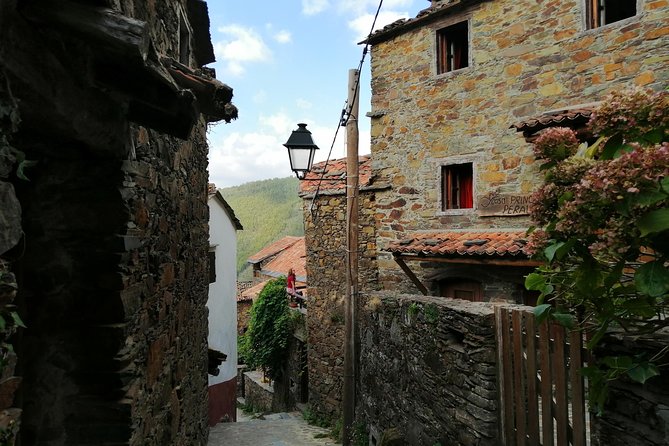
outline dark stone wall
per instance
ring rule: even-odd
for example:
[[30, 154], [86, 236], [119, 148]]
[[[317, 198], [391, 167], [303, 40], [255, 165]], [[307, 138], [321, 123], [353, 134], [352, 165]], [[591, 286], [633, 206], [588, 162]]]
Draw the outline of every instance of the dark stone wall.
[[[307, 274], [309, 282], [307, 318], [308, 346], [309, 404], [314, 411], [320, 415], [334, 420], [340, 417], [343, 369], [344, 301], [346, 293], [346, 197], [342, 195], [324, 195], [318, 197], [314, 204], [314, 211], [310, 213], [311, 197], [304, 200], [305, 240], [307, 248]], [[364, 191], [359, 196], [359, 247], [360, 251], [359, 266], [359, 291], [375, 289], [377, 285], [375, 199], [375, 191]]]
[[[207, 441], [207, 270], [208, 233], [206, 125], [201, 119], [188, 140], [181, 140], [129, 123], [123, 101], [89, 79], [89, 59], [95, 50], [75, 35], [47, 28], [38, 31], [16, 11], [16, 1], [0, 3], [0, 70], [8, 71], [9, 86], [25, 112], [12, 143], [38, 164], [25, 172], [31, 181], [12, 180], [23, 207], [24, 246], [13, 267], [21, 290], [17, 299], [27, 327], [19, 340], [17, 373], [25, 378], [16, 400], [23, 411], [20, 438], [22, 446], [69, 446], [98, 444], [131, 445], [205, 445]], [[186, 2], [171, 0], [140, 2], [127, 0], [111, 2], [123, 14], [148, 22], [151, 26], [151, 40], [157, 52], [175, 57], [178, 46], [178, 7]]]
[[[661, 374], [649, 379], [642, 385], [625, 377], [611, 383], [608, 398], [602, 416], [592, 416], [593, 444], [599, 446], [621, 446], [625, 445], [656, 446], [669, 444], [669, 381], [665, 367], [660, 367]], [[623, 355], [650, 358], [655, 357], [656, 364], [666, 364], [669, 357], [665, 349], [669, 340], [669, 333], [665, 332], [653, 338], [639, 339], [613, 335], [606, 338], [597, 352], [598, 357]]]
[[384, 292], [365, 295], [360, 317], [360, 331], [359, 396], [356, 417], [367, 426], [378, 441], [384, 431], [395, 428], [402, 432], [404, 444], [416, 446], [432, 446], [438, 442], [444, 445], [498, 445], [497, 378], [495, 332], [493, 307], [489, 304]]

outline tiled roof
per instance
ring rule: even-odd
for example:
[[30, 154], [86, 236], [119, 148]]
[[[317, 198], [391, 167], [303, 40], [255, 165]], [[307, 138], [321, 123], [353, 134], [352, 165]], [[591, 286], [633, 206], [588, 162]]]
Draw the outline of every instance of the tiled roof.
[[297, 282], [306, 282], [306, 254], [305, 241], [304, 237], [300, 237], [294, 244], [281, 251], [270, 261], [267, 264], [262, 266], [261, 273], [273, 277], [287, 276], [289, 268], [293, 268]]
[[[300, 194], [314, 194], [318, 188], [319, 193], [345, 192], [346, 188], [346, 158], [332, 160], [315, 164], [312, 169], [300, 183]], [[367, 186], [371, 184], [371, 159], [370, 155], [359, 156], [359, 187]], [[323, 178], [322, 182], [319, 180]]]
[[440, 0], [442, 1], [432, 2], [431, 6], [420, 11], [414, 19], [400, 19], [388, 25], [381, 29], [374, 32], [365, 42], [373, 45], [382, 42], [402, 33], [415, 28], [426, 22], [448, 14], [463, 8], [473, 3], [479, 2], [482, 0]]
[[537, 117], [534, 117], [518, 123], [511, 125], [510, 128], [514, 128], [518, 131], [522, 131], [527, 134], [536, 132], [545, 128], [559, 126], [564, 126], [583, 125], [587, 123], [596, 105], [594, 103], [575, 107], [547, 112]]
[[237, 299], [238, 302], [243, 302], [247, 301], [254, 300], [262, 290], [268, 281], [263, 281], [243, 291]]
[[265, 247], [255, 254], [248, 258], [247, 262], [253, 264], [261, 262], [272, 256], [273, 256], [291, 246], [301, 239], [303, 240], [303, 237], [291, 236], [286, 236], [281, 239], [276, 241]]
[[527, 240], [526, 231], [500, 231], [498, 232], [436, 232], [418, 233], [407, 239], [390, 243], [388, 247], [389, 252], [400, 254], [417, 254], [435, 256], [515, 256], [530, 257], [525, 250]]

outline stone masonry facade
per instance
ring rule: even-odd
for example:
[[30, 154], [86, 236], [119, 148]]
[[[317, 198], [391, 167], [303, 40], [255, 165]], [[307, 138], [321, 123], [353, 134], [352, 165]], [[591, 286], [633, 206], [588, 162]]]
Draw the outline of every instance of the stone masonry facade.
[[[584, 16], [585, 0], [535, 1], [497, 0], [493, 1], [454, 2], [434, 1], [436, 12], [427, 12], [408, 24], [388, 27], [371, 38], [372, 106], [371, 148], [374, 173], [378, 180], [393, 185], [391, 189], [377, 194], [379, 280], [383, 288], [414, 292], [415, 288], [384, 249], [390, 241], [401, 240], [413, 231], [509, 229], [528, 228], [528, 216], [502, 217], [482, 217], [477, 207], [482, 197], [491, 192], [506, 194], [530, 194], [542, 179], [529, 144], [510, 125], [546, 112], [602, 100], [608, 92], [628, 87], [665, 88], [669, 80], [669, 45], [669, 8], [666, 0], [638, 0], [638, 13], [633, 17], [595, 29], [586, 29]], [[440, 205], [441, 166], [471, 161], [474, 173], [474, 209], [442, 211]], [[467, 20], [469, 39], [469, 67], [436, 75], [435, 51], [437, 30]], [[420, 279], [429, 282], [427, 275], [417, 271]]]
[[[311, 213], [311, 197], [305, 197], [304, 205], [305, 235], [307, 250], [308, 301], [307, 318], [308, 348], [309, 404], [315, 412], [334, 420], [340, 417], [342, 386], [344, 322], [344, 300], [346, 296], [346, 281], [344, 272], [346, 268], [346, 196], [341, 194], [327, 195], [318, 195]], [[359, 233], [360, 258], [359, 263], [359, 290], [368, 290], [376, 288], [376, 230], [374, 212], [375, 191], [365, 191], [360, 194]]]
[[[199, 65], [194, 54], [184, 51], [194, 43], [186, 40], [190, 6], [203, 6], [196, 0], [57, 2], [58, 15], [49, 13], [55, 2], [37, 1], [17, 13], [17, 1], [0, 3], [0, 74], [6, 71], [12, 94], [19, 100], [22, 123], [10, 142], [38, 164], [25, 171], [31, 181], [15, 180], [16, 194], [23, 207], [23, 238], [20, 255], [12, 259], [20, 291], [16, 299], [26, 327], [19, 338], [17, 373], [24, 378], [17, 399], [22, 410], [20, 444], [27, 446], [70, 446], [100, 444], [156, 446], [204, 446], [207, 442], [207, 353], [208, 235], [206, 119], [203, 115], [193, 115], [193, 126], [180, 139], [157, 129], [176, 104], [189, 108], [194, 96], [175, 87], [153, 53], [144, 61], [118, 55], [134, 40], [124, 34], [120, 44], [103, 26], [122, 23], [114, 32], [122, 33], [141, 28], [148, 32], [138, 45], [191, 66]], [[80, 37], [89, 31], [103, 36], [103, 42]], [[165, 93], [159, 97], [142, 96], [153, 87]], [[117, 91], [117, 78], [132, 91]], [[42, 95], [46, 84], [51, 94]]]
[[356, 412], [358, 421], [369, 427], [371, 435], [378, 443], [385, 432], [394, 429], [402, 433], [402, 443], [415, 446], [452, 445], [498, 445], [498, 420], [496, 348], [493, 308], [489, 304], [450, 299], [382, 292], [365, 295], [360, 318], [360, 356], [359, 397]]

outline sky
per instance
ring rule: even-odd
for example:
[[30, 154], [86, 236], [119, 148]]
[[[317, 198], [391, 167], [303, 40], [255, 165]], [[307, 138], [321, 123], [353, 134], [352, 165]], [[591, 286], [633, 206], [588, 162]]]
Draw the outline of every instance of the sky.
[[[350, 69], [357, 68], [362, 57], [363, 45], [357, 44], [368, 35], [379, 4], [377, 0], [294, 0], [245, 2], [225, 0], [208, 0], [212, 39], [217, 62], [208, 65], [216, 70], [217, 79], [234, 89], [233, 102], [239, 110], [239, 119], [227, 124], [223, 122], [211, 125], [208, 134], [210, 148], [209, 159], [209, 178], [220, 188], [266, 179], [292, 176], [286, 148], [282, 145], [299, 123], [305, 122], [319, 148], [314, 162], [326, 160], [348, 95], [348, 74]], [[384, 0], [376, 25], [376, 30], [401, 18], [415, 17], [419, 11], [429, 6], [428, 0]], [[370, 109], [369, 53], [362, 68], [360, 89], [359, 154], [369, 153], [369, 118], [364, 116]], [[345, 128], [340, 128], [331, 156], [332, 160], [345, 157]]]

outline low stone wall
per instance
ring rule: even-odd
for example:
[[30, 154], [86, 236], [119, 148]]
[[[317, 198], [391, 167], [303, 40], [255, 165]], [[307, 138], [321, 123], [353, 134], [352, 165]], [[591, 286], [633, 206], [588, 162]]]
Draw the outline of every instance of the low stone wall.
[[362, 296], [360, 316], [360, 357], [359, 394], [357, 420], [368, 426], [371, 434], [378, 442], [385, 431], [394, 427], [404, 434], [404, 444], [432, 446], [437, 443], [444, 445], [494, 445], [498, 443], [497, 380], [495, 333], [493, 305], [441, 298], [398, 294], [383, 292]]
[[274, 396], [274, 391], [270, 382], [263, 382], [263, 376], [262, 372], [256, 371], [244, 372], [244, 378], [245, 400], [246, 405], [252, 407], [257, 411], [268, 412], [272, 411], [272, 407]]
[[[660, 368], [661, 374], [648, 380], [643, 385], [624, 378], [610, 384], [609, 397], [601, 417], [592, 417], [593, 445], [602, 446], [624, 446], [633, 444], [639, 446], [657, 446], [669, 444], [669, 383], [666, 368]], [[650, 340], [629, 339], [618, 336], [608, 336], [598, 351], [598, 356], [637, 355], [644, 355], [648, 358], [653, 357], [669, 344], [669, 333]], [[656, 363], [666, 365], [669, 355], [665, 350], [664, 357], [660, 354]]]

